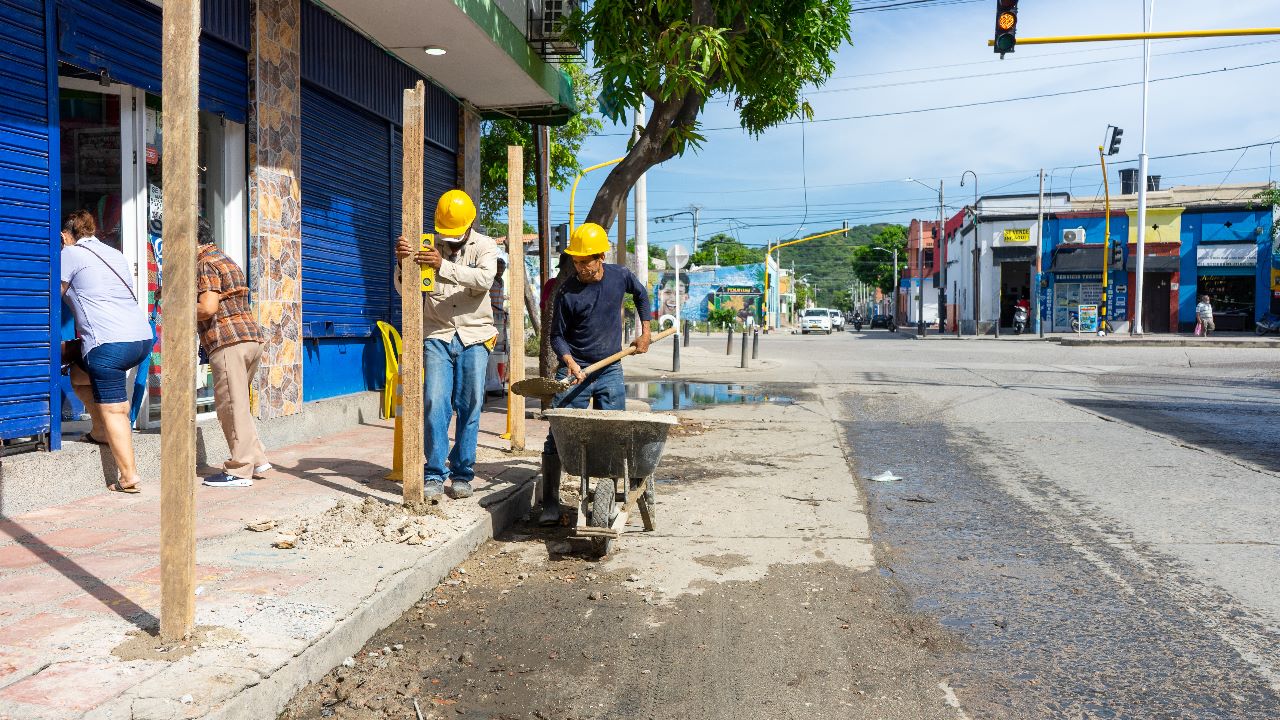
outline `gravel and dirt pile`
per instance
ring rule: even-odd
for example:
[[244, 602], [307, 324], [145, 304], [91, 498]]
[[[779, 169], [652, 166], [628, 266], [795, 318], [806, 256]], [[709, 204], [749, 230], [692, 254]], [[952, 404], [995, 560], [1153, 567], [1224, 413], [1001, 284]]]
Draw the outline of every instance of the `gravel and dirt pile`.
[[361, 503], [341, 500], [333, 507], [316, 517], [299, 519], [278, 525], [277, 548], [362, 546], [380, 543], [402, 543], [410, 545], [420, 545], [427, 541], [433, 531], [429, 516], [442, 517], [439, 505], [425, 504], [420, 507], [411, 508], [367, 496]]

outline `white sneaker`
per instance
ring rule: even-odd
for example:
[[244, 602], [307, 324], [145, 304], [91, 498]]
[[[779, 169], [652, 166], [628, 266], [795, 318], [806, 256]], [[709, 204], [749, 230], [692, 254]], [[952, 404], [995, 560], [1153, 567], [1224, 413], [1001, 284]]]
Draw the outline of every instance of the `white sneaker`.
[[264, 463], [255, 467], [253, 471], [253, 478], [262, 479], [266, 473], [271, 471], [274, 469], [272, 464], [268, 463]]

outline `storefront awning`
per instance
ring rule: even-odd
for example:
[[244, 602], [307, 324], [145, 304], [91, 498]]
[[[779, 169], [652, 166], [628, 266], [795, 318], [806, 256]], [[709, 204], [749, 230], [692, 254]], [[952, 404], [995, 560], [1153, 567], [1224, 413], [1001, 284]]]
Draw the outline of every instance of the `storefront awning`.
[[1257, 245], [1252, 243], [1207, 245], [1197, 247], [1197, 267], [1255, 267], [1257, 263], [1258, 249]]
[[[1060, 246], [1055, 249], [1049, 271], [1056, 273], [1101, 273], [1103, 261], [1103, 248], [1099, 245], [1080, 245], [1078, 246]], [[1145, 259], [1144, 272], [1171, 273], [1179, 271], [1179, 257], [1175, 255], [1154, 255], [1148, 254]], [[1136, 268], [1136, 258], [1131, 248], [1126, 269], [1133, 272]], [[1112, 265], [1111, 270], [1115, 271], [1120, 269], [1118, 265]]]

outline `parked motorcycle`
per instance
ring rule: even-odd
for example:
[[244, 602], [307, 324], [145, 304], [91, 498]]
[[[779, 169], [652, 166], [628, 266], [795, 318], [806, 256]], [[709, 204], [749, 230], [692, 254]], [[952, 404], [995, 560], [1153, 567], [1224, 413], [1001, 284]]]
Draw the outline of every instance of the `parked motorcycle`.
[[1025, 330], [1027, 326], [1028, 312], [1026, 308], [1018, 305], [1014, 310], [1013, 317], [1014, 330], [1016, 335], [1022, 334]]
[[1255, 327], [1255, 331], [1258, 336], [1262, 336], [1271, 333], [1275, 333], [1280, 334], [1280, 315], [1267, 313], [1258, 321]]

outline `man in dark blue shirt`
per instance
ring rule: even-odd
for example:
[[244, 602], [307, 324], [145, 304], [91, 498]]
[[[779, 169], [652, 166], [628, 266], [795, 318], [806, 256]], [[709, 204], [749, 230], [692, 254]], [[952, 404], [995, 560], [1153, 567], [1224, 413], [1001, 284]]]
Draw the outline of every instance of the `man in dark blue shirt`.
[[[649, 318], [650, 304], [648, 292], [631, 271], [623, 266], [604, 263], [604, 257], [610, 246], [607, 234], [598, 224], [585, 223], [573, 232], [567, 252], [573, 262], [575, 275], [566, 280], [558, 293], [553, 296], [553, 316], [549, 334], [550, 342], [561, 363], [555, 375], [559, 379], [570, 378], [572, 386], [552, 399], [554, 408], [586, 408], [590, 406], [603, 410], [625, 410], [625, 390], [621, 361], [615, 362], [589, 376], [583, 373], [582, 368], [618, 352], [622, 345], [622, 310], [625, 296], [630, 293], [641, 319]], [[544, 482], [540, 523], [557, 524], [560, 514], [559, 485], [561, 472], [560, 459], [552, 436], [548, 433], [542, 456]], [[641, 335], [633, 343], [637, 353], [646, 353], [652, 340], [649, 323], [641, 322]]]

